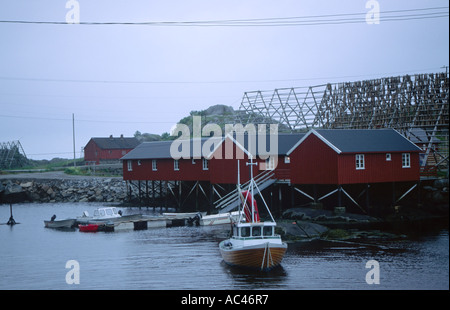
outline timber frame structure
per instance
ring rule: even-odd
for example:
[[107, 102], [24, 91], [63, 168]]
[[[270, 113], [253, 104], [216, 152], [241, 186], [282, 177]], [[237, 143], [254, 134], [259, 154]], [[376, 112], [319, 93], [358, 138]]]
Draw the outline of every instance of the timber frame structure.
[[236, 114], [235, 123], [251, 123], [266, 124], [275, 122], [280, 124], [279, 130], [293, 132], [307, 130], [313, 128], [336, 129], [364, 129], [393, 128], [418, 145], [424, 150], [422, 172], [426, 175], [427, 171], [448, 170], [449, 162], [449, 103], [449, 76], [447, 72], [443, 73], [420, 74], [341, 83], [332, 83], [309, 87], [283, 88], [272, 91], [256, 91], [244, 93], [239, 110]]
[[0, 142], [0, 169], [8, 169], [15, 166], [20, 166], [26, 164], [27, 158], [23, 148], [19, 140], [16, 141]]

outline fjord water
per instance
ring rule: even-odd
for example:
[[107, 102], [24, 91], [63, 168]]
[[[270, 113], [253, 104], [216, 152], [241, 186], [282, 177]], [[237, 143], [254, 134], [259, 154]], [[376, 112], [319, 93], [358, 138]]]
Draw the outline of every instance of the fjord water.
[[[255, 272], [229, 267], [223, 262], [217, 244], [227, 237], [227, 232], [194, 227], [157, 228], [139, 231], [82, 233], [77, 230], [63, 231], [45, 228], [43, 221], [56, 214], [58, 220], [78, 216], [85, 210], [91, 213], [102, 204], [83, 203], [50, 204], [17, 204], [13, 206], [13, 215], [18, 225], [12, 226], [4, 225], [10, 217], [9, 205], [0, 205], [0, 286], [1, 290], [42, 289], [98, 289], [169, 290], [288, 289], [292, 290], [315, 289], [371, 290], [376, 289], [449, 289], [449, 248], [448, 227], [425, 233], [409, 235], [398, 240], [378, 241], [374, 244], [360, 243], [331, 242], [320, 240], [290, 243], [281, 267], [266, 273]], [[376, 260], [379, 264], [380, 284], [366, 284], [366, 274], [372, 270], [365, 267], [368, 260]], [[67, 284], [66, 275], [73, 270], [65, 264], [73, 259], [79, 263], [79, 284]], [[125, 214], [142, 213], [158, 215], [159, 207], [154, 214], [152, 209], [122, 208]]]

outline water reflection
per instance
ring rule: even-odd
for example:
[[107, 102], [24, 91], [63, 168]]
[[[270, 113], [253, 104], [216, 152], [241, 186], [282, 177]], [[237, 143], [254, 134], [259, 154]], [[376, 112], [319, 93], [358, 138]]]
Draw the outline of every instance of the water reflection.
[[227, 264], [222, 260], [220, 264], [222, 270], [229, 278], [233, 284], [236, 288], [257, 289], [271, 289], [269, 288], [276, 289], [283, 287], [283, 283], [286, 277], [287, 277], [287, 273], [283, 266], [281, 265], [269, 271], [261, 272], [263, 271], [249, 269], [236, 266], [231, 266]]

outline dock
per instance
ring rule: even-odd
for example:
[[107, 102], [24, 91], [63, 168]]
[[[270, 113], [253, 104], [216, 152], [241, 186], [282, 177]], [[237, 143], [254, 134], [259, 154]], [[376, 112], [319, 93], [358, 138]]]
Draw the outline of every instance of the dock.
[[164, 213], [160, 216], [151, 216], [139, 214], [127, 215], [117, 218], [102, 220], [78, 217], [76, 220], [76, 225], [99, 224], [101, 228], [100, 230], [110, 232], [133, 230], [146, 230], [150, 228], [156, 228], [188, 226], [196, 225], [195, 218], [200, 213], [196, 212], [191, 213]]

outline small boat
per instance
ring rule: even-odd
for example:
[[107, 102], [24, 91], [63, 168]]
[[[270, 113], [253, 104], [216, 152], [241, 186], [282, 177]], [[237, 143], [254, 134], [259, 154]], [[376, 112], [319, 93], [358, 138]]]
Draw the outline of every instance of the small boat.
[[72, 219], [56, 220], [56, 215], [53, 215], [49, 221], [45, 220], [44, 219], [44, 223], [45, 227], [50, 228], [63, 229], [67, 229], [74, 228], [76, 224], [76, 219]]
[[253, 194], [254, 187], [259, 191], [256, 183], [253, 179], [253, 173], [252, 168], [254, 164], [252, 159], [248, 165], [251, 165], [251, 176], [249, 184], [249, 190], [242, 192], [238, 181], [238, 194], [242, 204], [242, 209], [238, 220], [232, 224], [232, 237], [219, 243], [219, 249], [222, 257], [225, 262], [230, 265], [266, 271], [270, 270], [280, 265], [285, 253], [287, 249], [287, 244], [281, 240], [281, 237], [275, 233], [276, 223], [269, 209], [262, 196], [260, 195], [272, 221], [261, 222], [256, 201]]
[[81, 217], [77, 217], [77, 222], [82, 224], [86, 224], [94, 222], [109, 220], [112, 220], [121, 218], [121, 210], [117, 211], [117, 208], [113, 207], [101, 207], [103, 208], [98, 208], [94, 210], [94, 212], [93, 216], [90, 216], [88, 212], [84, 211]]
[[200, 222], [199, 221], [200, 226], [214, 226], [221, 225], [229, 227], [228, 226], [233, 222], [235, 222], [239, 219], [240, 211], [234, 211], [232, 212], [215, 214], [211, 215], [208, 215], [201, 217]]
[[206, 212], [197, 212], [179, 213], [175, 213], [165, 212], [167, 213], [162, 213], [163, 218], [164, 217], [166, 217], [169, 219], [185, 219], [192, 218], [198, 215], [201, 216], [207, 215], [206, 214]]
[[97, 232], [99, 229], [100, 224], [84, 224], [86, 225], [79, 224], [78, 227], [80, 232]]

